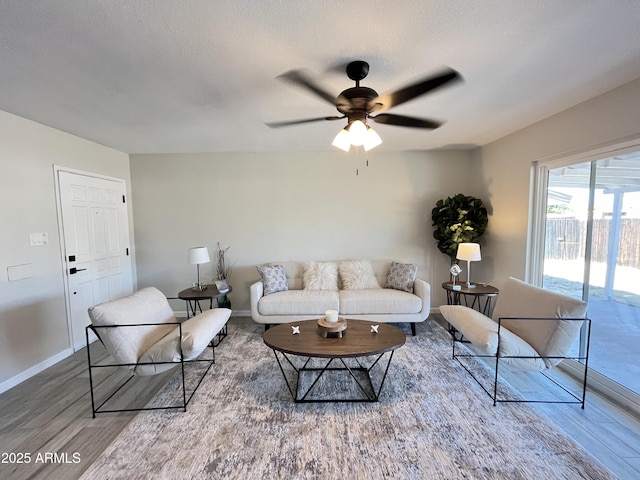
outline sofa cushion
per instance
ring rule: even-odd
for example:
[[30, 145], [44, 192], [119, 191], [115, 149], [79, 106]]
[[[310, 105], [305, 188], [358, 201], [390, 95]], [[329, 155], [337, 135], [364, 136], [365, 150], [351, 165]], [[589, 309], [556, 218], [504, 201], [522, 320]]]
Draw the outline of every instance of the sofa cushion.
[[267, 296], [263, 296], [258, 302], [258, 310], [261, 315], [323, 315], [328, 310], [338, 310], [339, 306], [339, 296], [337, 291], [323, 290], [287, 290], [289, 291], [277, 292]]
[[338, 267], [336, 262], [315, 262], [311, 261], [306, 263], [304, 266], [303, 281], [303, 288], [307, 290], [338, 290]]
[[[585, 318], [587, 305], [580, 300], [534, 286], [517, 279], [510, 277], [502, 287], [493, 314], [493, 319], [513, 317], [518, 318]], [[541, 356], [556, 357], [561, 357], [566, 355], [576, 338], [583, 322], [575, 321], [549, 320], [503, 320], [502, 325], [529, 343]], [[562, 361], [558, 359], [545, 359], [546, 364], [550, 367]]]
[[[182, 352], [185, 361], [192, 360], [198, 357], [225, 325], [231, 315], [231, 310], [224, 308], [215, 308], [203, 312], [187, 320], [182, 323]], [[177, 326], [174, 330], [148, 349], [140, 358], [140, 363], [153, 362], [180, 362], [179, 335], [180, 331]], [[139, 375], [151, 375], [163, 372], [175, 366], [170, 364], [157, 364], [153, 365], [138, 365], [134, 372]]]
[[288, 283], [284, 267], [281, 265], [274, 265], [270, 266], [257, 266], [257, 269], [261, 276], [264, 287], [264, 295], [268, 295], [277, 292], [288, 290]]
[[[154, 287], [146, 287], [128, 296], [91, 307], [88, 311], [92, 324], [96, 327], [118, 325], [126, 325], [176, 322], [173, 312], [164, 294]], [[153, 345], [172, 331], [177, 325], [167, 325], [131, 326], [123, 328], [96, 328], [97, 332], [106, 347], [118, 363], [126, 363], [133, 364]]]
[[417, 269], [417, 264], [406, 264], [393, 261], [391, 264], [389, 273], [385, 284], [385, 288], [389, 288], [406, 291], [407, 292], [413, 292], [413, 285], [416, 277]]
[[340, 304], [339, 313], [347, 315], [366, 314], [411, 314], [420, 313], [422, 306], [422, 300], [417, 296], [410, 293], [392, 289], [379, 289], [343, 290], [339, 291]]
[[373, 267], [370, 261], [364, 260], [347, 260], [339, 262], [338, 269], [343, 289], [348, 290], [371, 289], [380, 289], [380, 285], [377, 281]]
[[503, 326], [500, 330], [500, 337], [498, 337], [498, 324], [492, 319], [469, 307], [457, 305], [442, 305], [439, 310], [447, 322], [463, 335], [464, 339], [472, 343], [483, 355], [496, 355], [498, 343], [500, 339], [500, 357], [520, 356], [538, 358], [505, 358], [504, 362], [522, 370], [541, 371], [545, 369], [546, 365], [534, 348], [525, 341]]

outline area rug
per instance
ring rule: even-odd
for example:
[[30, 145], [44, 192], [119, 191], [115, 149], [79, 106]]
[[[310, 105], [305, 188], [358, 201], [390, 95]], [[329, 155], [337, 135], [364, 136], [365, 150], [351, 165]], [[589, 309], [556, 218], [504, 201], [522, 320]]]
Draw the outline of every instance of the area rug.
[[[530, 405], [505, 403], [494, 408], [488, 396], [452, 357], [449, 336], [435, 321], [421, 325], [417, 337], [408, 336], [406, 344], [396, 351], [379, 403], [326, 403], [296, 404], [292, 400], [272, 352], [262, 341], [262, 328], [256, 325], [229, 325], [229, 335], [216, 351], [216, 364], [196, 393], [186, 412], [154, 411], [140, 413], [85, 473], [83, 479], [482, 479], [607, 479], [613, 477], [573, 441], [538, 415]], [[177, 388], [175, 377], [160, 393], [156, 401], [167, 400]]]

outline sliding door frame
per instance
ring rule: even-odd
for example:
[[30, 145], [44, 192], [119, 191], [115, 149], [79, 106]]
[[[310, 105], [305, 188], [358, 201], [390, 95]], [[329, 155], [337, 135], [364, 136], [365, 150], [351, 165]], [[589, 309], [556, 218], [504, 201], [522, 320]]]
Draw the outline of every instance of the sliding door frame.
[[[583, 163], [591, 163], [589, 206], [589, 213], [587, 229], [588, 235], [592, 233], [594, 192], [596, 170], [594, 162], [611, 157], [640, 151], [640, 136], [624, 138], [614, 142], [593, 147], [580, 151], [566, 153], [540, 159], [532, 163], [528, 235], [527, 239], [526, 278], [528, 282], [538, 286], [543, 285], [547, 202], [549, 171], [555, 169]], [[640, 414], [640, 395], [624, 387], [605, 376], [589, 368], [589, 387]], [[589, 298], [589, 288], [591, 237], [587, 236], [585, 262], [585, 270], [583, 280], [583, 298]], [[569, 374], [575, 375], [581, 372], [581, 367], [573, 360], [564, 362], [559, 366]], [[581, 341], [581, 351], [583, 346]]]

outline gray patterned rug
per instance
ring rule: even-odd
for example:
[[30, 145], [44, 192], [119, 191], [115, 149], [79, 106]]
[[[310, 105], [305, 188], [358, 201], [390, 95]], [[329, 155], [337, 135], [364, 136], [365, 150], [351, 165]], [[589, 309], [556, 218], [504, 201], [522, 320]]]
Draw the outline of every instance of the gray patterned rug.
[[[489, 398], [466, 372], [451, 357], [449, 336], [437, 323], [421, 324], [417, 338], [408, 336], [406, 345], [396, 351], [379, 403], [294, 404], [272, 353], [262, 342], [261, 327], [254, 325], [229, 325], [229, 335], [216, 351], [217, 362], [194, 397], [186, 413], [154, 411], [140, 413], [86, 472], [83, 479], [409, 479], [604, 479], [613, 477], [570, 439], [539, 417], [530, 406], [522, 404], [504, 404], [493, 407]], [[157, 399], [164, 402], [176, 389], [175, 376]]]

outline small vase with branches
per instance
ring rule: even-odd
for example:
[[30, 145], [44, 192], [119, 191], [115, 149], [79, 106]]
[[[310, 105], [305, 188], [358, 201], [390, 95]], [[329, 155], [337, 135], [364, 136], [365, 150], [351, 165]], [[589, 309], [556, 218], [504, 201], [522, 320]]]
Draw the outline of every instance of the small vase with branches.
[[[226, 254], [230, 247], [222, 248], [219, 242], [217, 242], [216, 263], [216, 280], [215, 282], [219, 290], [226, 288], [228, 289], [229, 284], [235, 262], [229, 265], [226, 260]], [[231, 304], [226, 294], [218, 298], [218, 307], [230, 308]]]

